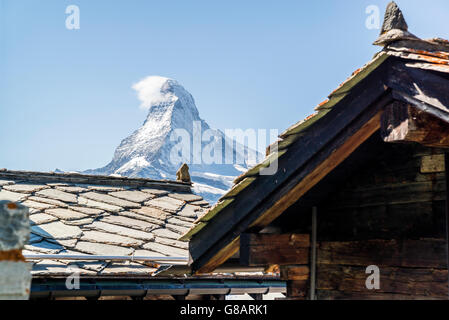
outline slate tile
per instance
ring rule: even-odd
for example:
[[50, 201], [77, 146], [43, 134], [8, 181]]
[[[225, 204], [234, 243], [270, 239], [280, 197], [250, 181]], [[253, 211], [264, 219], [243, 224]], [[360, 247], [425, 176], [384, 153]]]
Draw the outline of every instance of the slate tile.
[[31, 228], [32, 232], [41, 236], [45, 238], [52, 238], [58, 240], [64, 240], [76, 238], [81, 238], [82, 232], [80, 228], [76, 226], [69, 226], [59, 221], [49, 223], [37, 226], [32, 226]]
[[154, 241], [154, 242], [166, 245], [183, 249], [187, 250], [189, 246], [188, 242], [185, 242], [177, 240], [159, 237], [156, 237]]
[[203, 198], [200, 196], [190, 193], [169, 193], [168, 196], [175, 199], [187, 202], [198, 201], [202, 200]]
[[95, 243], [83, 241], [79, 241], [76, 246], [75, 250], [86, 253], [96, 255], [122, 256], [127, 256], [132, 254], [134, 250], [131, 248], [127, 248], [114, 245], [105, 244], [99, 243]]
[[14, 202], [20, 202], [24, 201], [27, 197], [27, 195], [25, 194], [18, 193], [12, 192], [2, 189], [0, 191], [0, 201], [3, 200]]
[[31, 251], [46, 254], [56, 254], [60, 252], [60, 251], [64, 249], [61, 245], [49, 242], [45, 240], [40, 242], [32, 244], [26, 245], [25, 245], [24, 249]]
[[94, 231], [85, 231], [83, 235], [80, 240], [83, 241], [101, 243], [112, 245], [122, 246], [127, 247], [137, 247], [143, 244], [143, 241], [127, 237], [109, 233]]
[[39, 214], [34, 214], [30, 216], [30, 224], [32, 225], [36, 225], [45, 224], [50, 222], [57, 221], [58, 219], [50, 215], [43, 213], [37, 213]]
[[163, 190], [148, 188], [140, 188], [141, 191], [144, 192], [152, 194], [158, 196], [163, 196], [168, 194], [170, 192]]
[[128, 191], [124, 191], [112, 192], [108, 194], [111, 195], [111, 196], [125, 200], [133, 202], [140, 203], [147, 201], [154, 198], [155, 196], [151, 194], [143, 192], [136, 190], [126, 190]]
[[150, 241], [154, 239], [154, 235], [150, 233], [132, 229], [103, 222], [99, 221], [95, 221], [90, 225], [86, 226], [86, 228], [93, 230], [106, 232], [116, 234], [141, 240]]
[[77, 196], [69, 193], [54, 189], [46, 189], [36, 193], [36, 195], [43, 197], [70, 203], [77, 203]]
[[99, 274], [104, 276], [109, 275], [119, 275], [128, 276], [130, 275], [149, 276], [158, 269], [149, 267], [136, 263], [126, 263], [114, 262], [103, 269]]
[[39, 209], [29, 208], [29, 214], [31, 215], [39, 213], [42, 213], [42, 210]]
[[89, 189], [77, 186], [56, 186], [55, 189], [65, 192], [79, 194], [77, 193], [85, 192]]
[[173, 239], [177, 240], [180, 236], [180, 234], [174, 232], [167, 229], [164, 229], [160, 228], [162, 229], [153, 230], [152, 233], [157, 236], [167, 238]]
[[48, 204], [58, 207], [64, 208], [68, 207], [68, 205], [62, 201], [45, 198], [33, 196], [31, 196], [27, 199], [36, 202]]
[[137, 203], [125, 200], [124, 200], [108, 195], [95, 192], [88, 192], [82, 194], [82, 197], [85, 198], [99, 202], [105, 203], [111, 205], [117, 206], [125, 208], [140, 208], [140, 205]]
[[103, 210], [91, 208], [85, 207], [74, 206], [70, 206], [69, 209], [83, 213], [87, 215], [91, 215], [96, 216], [104, 212]]
[[111, 212], [119, 212], [123, 210], [125, 210], [121, 207], [104, 203], [88, 199], [81, 196], [79, 196], [78, 200], [78, 204], [86, 206], [92, 208], [99, 209]]
[[94, 186], [90, 185], [86, 187], [90, 190], [104, 192], [113, 192], [122, 191], [126, 189], [120, 187], [104, 186]]
[[165, 224], [165, 222], [161, 220], [157, 219], [147, 216], [142, 215], [129, 211], [123, 211], [118, 214], [121, 216], [128, 217], [137, 220], [148, 222], [155, 225], [160, 226], [164, 226]]
[[127, 227], [144, 231], [150, 232], [150, 231], [161, 227], [158, 225], [152, 224], [144, 221], [132, 219], [127, 217], [111, 215], [112, 216], [102, 217], [100, 221], [108, 223], [125, 227]]
[[191, 218], [177, 215], [176, 218], [178, 219], [186, 222], [195, 224], [194, 222], [198, 219], [196, 218]]
[[83, 269], [86, 270], [93, 271], [96, 273], [95, 274], [103, 270], [107, 265], [107, 263], [106, 262], [98, 261], [74, 261], [73, 263], [77, 265], [78, 267]]
[[67, 209], [61, 208], [58, 208], [54, 209], [49, 209], [45, 211], [46, 213], [58, 218], [62, 220], [66, 220], [70, 221], [74, 220], [78, 220], [89, 217], [88, 216], [88, 215], [75, 211]]
[[165, 226], [166, 229], [179, 234], [178, 237], [187, 233], [190, 229], [190, 228], [183, 227], [178, 225], [175, 225], [167, 223]]
[[32, 275], [36, 276], [41, 275], [58, 276], [66, 276], [78, 273], [82, 276], [95, 275], [96, 272], [88, 270], [80, 269], [76, 264], [72, 263], [67, 265], [62, 262], [53, 260], [42, 260], [34, 265], [32, 271]]
[[170, 214], [159, 209], [147, 206], [145, 206], [139, 209], [132, 209], [131, 211], [138, 214], [143, 215], [156, 219], [163, 221], [165, 221]]
[[197, 217], [205, 212], [205, 210], [196, 206], [194, 206], [190, 204], [186, 204], [182, 209], [182, 210], [177, 213], [178, 216], [182, 216], [192, 218], [197, 218]]
[[178, 212], [183, 206], [186, 202], [182, 201], [166, 196], [161, 197], [153, 199], [145, 203], [146, 206], [150, 206], [158, 208], [169, 212], [174, 213]]
[[150, 242], [144, 245], [143, 244], [143, 248], [149, 250], [161, 253], [167, 256], [178, 257], [187, 257], [188, 255], [188, 250], [186, 250], [169, 246], [158, 243], [152, 242]]
[[194, 223], [182, 220], [177, 217], [172, 217], [168, 219], [167, 218], [167, 223], [174, 225], [175, 225], [190, 229], [191, 228], [194, 226]]
[[159, 252], [147, 250], [140, 249], [136, 249], [134, 253], [134, 256], [139, 257], [162, 257], [167, 256], [164, 254]]
[[40, 210], [43, 210], [47, 209], [56, 208], [56, 206], [44, 203], [32, 201], [30, 200], [26, 200], [21, 204], [29, 208]]
[[64, 222], [66, 225], [75, 226], [83, 226], [88, 225], [92, 223], [93, 223], [94, 219], [92, 218], [85, 218], [77, 220], [64, 221]]
[[6, 180], [0, 180], [0, 186], [14, 185], [15, 183], [14, 181]]
[[3, 186], [3, 189], [8, 191], [22, 193], [29, 194], [45, 189], [49, 188], [48, 186], [44, 185], [21, 184], [20, 184], [14, 184], [16, 185], [11, 185]]
[[189, 203], [192, 205], [203, 207], [210, 207], [210, 205], [207, 201], [203, 200], [199, 200], [201, 201], [194, 201]]
[[64, 247], [65, 248], [74, 248], [76, 244], [78, 241], [78, 239], [59, 240], [52, 239], [47, 239], [47, 241], [58, 244]]

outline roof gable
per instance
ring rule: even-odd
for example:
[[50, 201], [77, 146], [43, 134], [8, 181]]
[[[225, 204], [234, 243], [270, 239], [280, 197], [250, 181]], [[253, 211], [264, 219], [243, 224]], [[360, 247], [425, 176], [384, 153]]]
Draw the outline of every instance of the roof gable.
[[[315, 114], [291, 127], [280, 136], [278, 147], [269, 146], [267, 159], [235, 180], [236, 185], [207, 213], [197, 221], [198, 225], [185, 235], [184, 239], [190, 239], [190, 254], [193, 269], [199, 272], [209, 272], [230, 257], [238, 250], [240, 233], [250, 230], [258, 231], [267, 225], [312, 187], [373, 134], [380, 128], [380, 113], [384, 107], [395, 99], [409, 103], [421, 110], [449, 123], [449, 82], [446, 77], [449, 70], [449, 42], [440, 39], [424, 40], [399, 37], [393, 41], [388, 41], [387, 45], [370, 63], [353, 73], [351, 77], [330, 94], [329, 98], [318, 106]], [[272, 176], [259, 175], [260, 169], [268, 166], [274, 159], [278, 161], [278, 171]]]

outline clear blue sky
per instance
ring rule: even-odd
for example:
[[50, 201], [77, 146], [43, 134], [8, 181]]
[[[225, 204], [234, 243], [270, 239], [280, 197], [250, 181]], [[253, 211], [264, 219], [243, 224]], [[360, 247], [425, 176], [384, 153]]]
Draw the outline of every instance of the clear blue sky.
[[[287, 1], [169, 1], [33, 0], [0, 0], [0, 168], [48, 171], [57, 168], [65, 170], [81, 170], [103, 166], [111, 160], [114, 150], [121, 140], [140, 126], [147, 115], [130, 86], [148, 75], [159, 75], [176, 79], [193, 94], [202, 118], [216, 128], [277, 128], [281, 131], [313, 112], [313, 108], [356, 69], [369, 61], [379, 48], [371, 45], [380, 31], [365, 28], [366, 6], [373, 4], [381, 7], [381, 17], [388, 1], [369, 0]], [[438, 37], [449, 38], [449, 2], [445, 0], [397, 0], [412, 32], [423, 38]], [[81, 30], [65, 29], [65, 8], [71, 4], [79, 5], [81, 13]]]

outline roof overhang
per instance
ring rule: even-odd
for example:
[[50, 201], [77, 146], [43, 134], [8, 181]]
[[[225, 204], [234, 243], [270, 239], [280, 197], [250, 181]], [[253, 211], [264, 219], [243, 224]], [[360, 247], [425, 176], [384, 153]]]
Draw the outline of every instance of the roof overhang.
[[385, 106], [396, 100], [402, 101], [412, 105], [418, 109], [449, 123], [449, 88], [448, 71], [449, 59], [438, 51], [442, 45], [420, 40], [420, 45], [428, 50], [418, 56], [409, 49], [402, 49], [400, 57], [394, 49], [383, 51], [369, 64], [357, 72], [330, 95], [329, 99], [319, 106], [315, 115], [292, 127], [284, 133], [278, 149], [270, 155], [277, 157], [279, 170], [272, 176], [262, 176], [258, 174], [260, 169], [268, 164], [263, 163], [237, 179], [235, 187], [213, 208], [200, 220], [196, 229], [191, 230], [190, 252], [192, 269], [198, 273], [210, 272], [238, 251], [240, 233], [260, 230], [268, 225], [341, 163], [380, 128], [380, 119]]

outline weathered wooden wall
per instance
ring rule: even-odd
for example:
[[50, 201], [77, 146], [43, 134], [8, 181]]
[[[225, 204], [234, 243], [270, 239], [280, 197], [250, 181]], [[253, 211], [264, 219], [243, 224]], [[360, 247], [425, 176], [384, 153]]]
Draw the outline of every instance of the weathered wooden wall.
[[[448, 299], [448, 287], [446, 225], [446, 183], [445, 179], [444, 150], [426, 147], [415, 144], [393, 144], [383, 142], [379, 134], [375, 134], [342, 164], [272, 224], [284, 232], [310, 234], [312, 206], [316, 206], [318, 213], [317, 238], [318, 242], [317, 289], [317, 298], [322, 299]], [[365, 282], [369, 274], [365, 274], [366, 266], [375, 265], [380, 268], [380, 289], [371, 291], [366, 288]]]
[[[448, 295], [448, 284], [445, 205], [446, 191], [444, 160], [444, 151], [415, 145], [395, 145], [385, 144], [376, 157], [376, 162], [354, 175], [347, 178], [337, 191], [318, 207], [318, 240], [317, 297], [323, 299], [446, 299]], [[366, 269], [370, 264], [380, 267], [380, 290], [367, 290], [365, 283], [367, 278]]]

